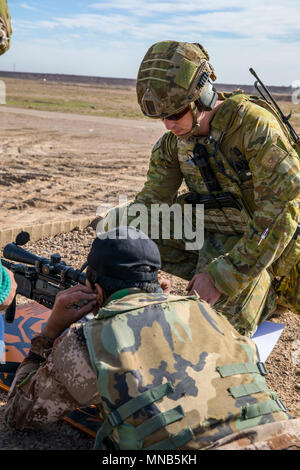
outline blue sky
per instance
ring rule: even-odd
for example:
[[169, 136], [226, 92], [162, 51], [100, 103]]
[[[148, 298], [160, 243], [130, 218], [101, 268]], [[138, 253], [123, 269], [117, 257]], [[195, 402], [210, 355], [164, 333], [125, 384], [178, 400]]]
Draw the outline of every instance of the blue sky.
[[161, 1], [153, 0], [28, 0], [24, 2], [17, 0], [7, 0], [13, 20], [13, 33], [11, 49], [8, 53], [0, 57], [0, 70], [51, 73], [64, 73], [112, 77], [135, 78], [141, 60], [149, 47], [157, 41], [168, 39], [202, 43], [209, 52], [218, 77], [218, 82], [247, 84], [254, 82], [248, 68], [253, 67], [264, 79], [266, 83], [274, 85], [290, 85], [293, 81], [300, 80], [300, 0], [252, 0], [247, 3], [240, 0], [191, 1], [165, 0]]

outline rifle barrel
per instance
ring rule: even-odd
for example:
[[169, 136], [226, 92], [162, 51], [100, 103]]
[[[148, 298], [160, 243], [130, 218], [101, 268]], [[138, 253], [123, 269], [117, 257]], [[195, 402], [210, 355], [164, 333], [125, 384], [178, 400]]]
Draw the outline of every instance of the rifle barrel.
[[22, 248], [14, 243], [12, 243], [5, 246], [3, 252], [4, 257], [10, 260], [22, 263], [33, 265], [37, 262], [43, 261], [44, 259]]

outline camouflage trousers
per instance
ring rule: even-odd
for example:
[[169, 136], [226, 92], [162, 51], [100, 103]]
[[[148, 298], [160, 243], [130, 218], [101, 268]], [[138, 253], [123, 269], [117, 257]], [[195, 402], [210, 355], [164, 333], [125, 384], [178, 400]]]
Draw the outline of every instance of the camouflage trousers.
[[282, 278], [279, 283], [277, 290], [280, 304], [290, 309], [293, 313], [300, 314], [300, 261], [294, 266], [293, 266], [288, 275]]
[[[204, 230], [204, 237], [202, 249], [196, 250], [187, 250], [186, 245], [187, 240], [183, 237], [179, 239], [174, 239], [172, 231], [172, 224], [171, 222], [170, 238], [152, 238], [158, 246], [161, 255], [162, 271], [189, 281], [193, 278], [194, 274], [204, 272], [207, 265], [214, 259], [230, 251], [238, 241], [240, 236], [209, 232]], [[230, 322], [242, 335], [251, 336], [255, 333], [258, 325], [276, 310], [276, 294], [272, 285], [272, 276], [267, 270], [263, 270], [259, 276], [251, 280], [247, 288], [234, 297], [230, 298], [223, 294], [214, 306], [214, 309], [225, 315]], [[127, 212], [128, 206], [117, 206], [102, 215], [100, 232], [110, 230], [117, 225], [130, 225], [132, 221]], [[151, 238], [150, 230], [144, 229], [143, 231]]]
[[232, 435], [229, 435], [218, 441], [210, 448], [207, 450], [291, 450], [300, 450], [300, 418], [290, 420], [264, 424]]

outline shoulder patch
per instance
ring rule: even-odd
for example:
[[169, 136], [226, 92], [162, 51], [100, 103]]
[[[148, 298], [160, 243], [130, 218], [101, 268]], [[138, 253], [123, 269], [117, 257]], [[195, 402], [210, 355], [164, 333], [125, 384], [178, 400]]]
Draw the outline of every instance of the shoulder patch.
[[153, 147], [152, 152], [153, 153], [161, 147], [162, 141], [162, 140], [164, 136], [160, 137], [160, 138]]
[[262, 159], [261, 160], [261, 164], [266, 168], [270, 169], [274, 169], [282, 160], [288, 156], [288, 152], [282, 149], [275, 144], [272, 144], [269, 150], [264, 154]]
[[171, 158], [176, 153], [177, 149], [177, 137], [171, 132], [167, 132], [157, 141], [152, 150], [152, 153], [156, 152], [158, 149], [162, 149], [163, 152], [168, 154]]

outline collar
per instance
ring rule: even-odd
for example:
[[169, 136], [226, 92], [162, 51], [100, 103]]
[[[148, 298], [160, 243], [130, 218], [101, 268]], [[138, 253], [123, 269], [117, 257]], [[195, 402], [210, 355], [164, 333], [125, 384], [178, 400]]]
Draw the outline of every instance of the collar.
[[[218, 92], [218, 100], [224, 101], [213, 117], [210, 123], [210, 132], [208, 136], [201, 136], [206, 138], [211, 137], [214, 141], [218, 141], [221, 135], [226, 133], [230, 127], [242, 103], [249, 100], [249, 96], [244, 94], [241, 90], [237, 90], [229, 93], [223, 92]], [[192, 102], [191, 107], [193, 114], [193, 126], [190, 132], [176, 138], [186, 140], [200, 137], [197, 133], [201, 123], [198, 123], [196, 118], [197, 110], [196, 105]]]
[[219, 99], [224, 101], [213, 117], [210, 123], [210, 136], [217, 142], [222, 134], [226, 134], [228, 130], [232, 125], [237, 115], [239, 109], [242, 104], [243, 103], [249, 100], [249, 97], [239, 90], [231, 93], [218, 93]]
[[105, 307], [110, 303], [113, 301], [121, 299], [126, 296], [143, 292], [141, 289], [137, 288], [127, 288], [115, 292], [109, 297], [106, 299], [101, 308]]
[[[140, 293], [144, 294], [146, 293], [142, 290], [138, 288], [127, 288], [114, 292], [111, 296], [106, 299], [101, 308], [105, 307], [110, 303], [117, 300], [121, 299], [126, 296]], [[156, 291], [157, 294], [162, 294], [163, 292], [161, 288]]]
[[160, 288], [156, 293], [147, 293], [137, 288], [131, 288], [129, 289], [124, 289], [116, 292], [106, 300], [105, 304], [99, 309], [98, 313], [94, 318], [94, 320], [100, 320], [118, 315], [127, 313], [134, 310], [149, 306], [149, 305], [160, 304], [167, 302], [176, 302], [179, 300], [186, 300], [191, 299], [195, 300], [195, 296], [181, 296], [169, 294], [164, 294]]

